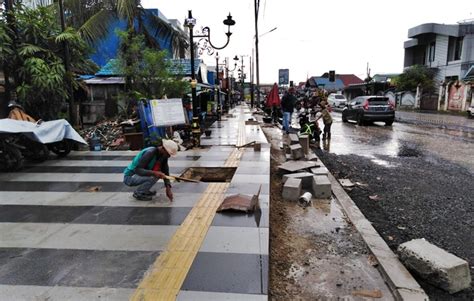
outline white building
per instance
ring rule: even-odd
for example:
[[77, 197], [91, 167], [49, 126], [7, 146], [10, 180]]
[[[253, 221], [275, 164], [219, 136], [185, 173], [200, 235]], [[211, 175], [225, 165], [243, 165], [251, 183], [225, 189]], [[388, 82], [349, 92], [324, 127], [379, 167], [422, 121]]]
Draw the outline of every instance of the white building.
[[405, 52], [404, 65], [405, 68], [415, 65], [423, 65], [432, 68], [436, 71], [435, 79], [440, 83], [456, 80], [463, 80], [467, 75], [468, 71], [474, 64], [474, 19], [450, 25], [431, 23], [423, 24], [409, 29], [408, 34], [409, 40], [404, 43]]

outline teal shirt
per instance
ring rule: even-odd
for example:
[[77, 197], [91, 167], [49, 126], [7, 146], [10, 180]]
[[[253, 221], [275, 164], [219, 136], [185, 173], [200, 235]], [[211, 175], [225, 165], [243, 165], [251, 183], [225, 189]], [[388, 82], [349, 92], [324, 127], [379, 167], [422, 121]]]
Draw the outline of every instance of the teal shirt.
[[[152, 146], [144, 149], [139, 152], [134, 158], [124, 171], [124, 176], [132, 176], [135, 174], [142, 176], [151, 176], [153, 175], [151, 171], [157, 162], [161, 163], [160, 164], [160, 171], [169, 176], [168, 158], [160, 155], [160, 154], [156, 148]], [[169, 179], [164, 179], [165, 185], [171, 187]]]
[[[128, 176], [130, 176], [134, 174], [134, 171], [137, 167], [144, 153], [149, 150], [155, 148], [153, 147], [149, 147], [142, 150], [136, 155], [132, 161], [127, 167], [124, 171], [124, 174]], [[148, 170], [151, 170], [156, 162], [156, 157], [154, 157], [150, 162], [147, 167]]]

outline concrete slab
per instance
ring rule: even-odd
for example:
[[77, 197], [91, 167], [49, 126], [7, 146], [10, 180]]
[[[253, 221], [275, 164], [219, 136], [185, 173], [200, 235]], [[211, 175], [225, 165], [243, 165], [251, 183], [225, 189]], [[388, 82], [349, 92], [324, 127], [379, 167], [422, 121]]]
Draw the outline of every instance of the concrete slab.
[[328, 175], [329, 173], [328, 169], [326, 167], [322, 166], [319, 166], [315, 168], [311, 168], [311, 172], [315, 175]]
[[293, 178], [289, 178], [285, 183], [283, 187], [282, 197], [287, 200], [297, 201], [299, 197], [301, 194], [302, 185], [302, 181], [301, 179]]
[[415, 272], [428, 282], [453, 294], [469, 287], [471, 282], [471, 276], [468, 262], [430, 243], [424, 239], [415, 239], [408, 242], [401, 244], [398, 248], [400, 259], [405, 265], [409, 269]]
[[318, 165], [317, 163], [308, 161], [288, 161], [278, 166], [279, 170], [281, 170], [289, 172], [295, 172], [295, 171], [308, 169], [314, 167]]
[[294, 178], [301, 179], [302, 181], [302, 188], [305, 189], [311, 189], [312, 187], [312, 183], [314, 174], [307, 172], [303, 172], [299, 173], [295, 173], [287, 174], [283, 175], [282, 180], [283, 184], [284, 183], [290, 178]]

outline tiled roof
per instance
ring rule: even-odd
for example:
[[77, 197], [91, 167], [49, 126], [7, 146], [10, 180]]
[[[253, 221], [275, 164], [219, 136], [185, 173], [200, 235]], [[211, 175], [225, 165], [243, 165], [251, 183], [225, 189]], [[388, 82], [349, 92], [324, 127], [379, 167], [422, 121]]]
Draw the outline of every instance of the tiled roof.
[[341, 80], [344, 84], [346, 86], [353, 84], [357, 84], [364, 83], [364, 81], [355, 75], [353, 74], [337, 74], [336, 77]]

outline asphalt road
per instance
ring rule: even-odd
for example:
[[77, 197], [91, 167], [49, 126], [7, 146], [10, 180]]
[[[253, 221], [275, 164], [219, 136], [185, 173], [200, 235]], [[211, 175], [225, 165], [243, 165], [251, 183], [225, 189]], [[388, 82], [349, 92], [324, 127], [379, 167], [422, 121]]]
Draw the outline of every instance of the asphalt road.
[[366, 157], [371, 158], [374, 163], [383, 165], [388, 163], [380, 159], [381, 156], [396, 156], [403, 155], [404, 152], [411, 151], [427, 155], [433, 154], [443, 160], [457, 164], [466, 168], [474, 173], [474, 132], [455, 130], [441, 129], [410, 124], [396, 123], [392, 126], [386, 126], [381, 122], [377, 122], [369, 126], [358, 126], [353, 122], [345, 123], [341, 122], [341, 113], [332, 113], [334, 121], [332, 128], [332, 139], [329, 144], [329, 152], [340, 155], [354, 154]]
[[[474, 132], [458, 131], [398, 123], [386, 128], [381, 122], [370, 126], [359, 126], [354, 123], [342, 123], [340, 113], [332, 113], [334, 119], [332, 141], [321, 144], [322, 149], [315, 152], [336, 178], [348, 178], [360, 184], [347, 192], [389, 246], [395, 251], [400, 244], [413, 239], [422, 238], [468, 261], [471, 268], [471, 275], [474, 274], [474, 243], [471, 236], [474, 231], [473, 187], [474, 179]], [[432, 299], [472, 300], [474, 296], [472, 287], [452, 296], [441, 290], [417, 279]]]

